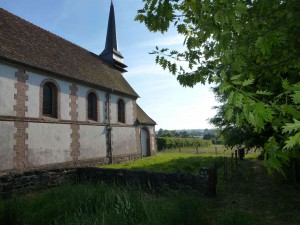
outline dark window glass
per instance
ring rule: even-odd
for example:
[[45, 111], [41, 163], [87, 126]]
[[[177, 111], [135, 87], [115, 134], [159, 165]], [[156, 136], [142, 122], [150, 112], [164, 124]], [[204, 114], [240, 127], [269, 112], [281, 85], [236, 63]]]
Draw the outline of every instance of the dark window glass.
[[96, 93], [89, 93], [88, 98], [88, 118], [89, 120], [93, 120], [97, 121], [97, 98], [95, 94]]
[[125, 123], [125, 115], [124, 102], [121, 98], [118, 102], [118, 122]]
[[49, 116], [53, 117], [57, 117], [57, 88], [51, 83], [46, 83], [43, 87], [43, 114]]

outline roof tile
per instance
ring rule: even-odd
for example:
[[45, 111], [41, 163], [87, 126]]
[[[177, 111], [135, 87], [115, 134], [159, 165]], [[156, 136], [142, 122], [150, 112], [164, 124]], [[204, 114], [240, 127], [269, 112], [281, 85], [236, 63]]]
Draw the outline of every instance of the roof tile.
[[143, 111], [139, 105], [137, 105], [137, 119], [140, 124], [152, 125], [156, 125], [156, 122], [153, 120]]

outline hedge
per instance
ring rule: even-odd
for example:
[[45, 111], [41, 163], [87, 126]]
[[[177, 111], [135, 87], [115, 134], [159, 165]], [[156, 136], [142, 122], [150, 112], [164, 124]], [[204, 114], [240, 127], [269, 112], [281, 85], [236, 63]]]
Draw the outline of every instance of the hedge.
[[197, 138], [178, 138], [164, 137], [160, 137], [156, 139], [157, 141], [157, 147], [158, 151], [160, 151], [164, 149], [171, 149], [189, 147], [194, 147], [192, 148], [199, 147], [207, 147], [211, 145], [212, 144], [211, 140], [205, 140]]

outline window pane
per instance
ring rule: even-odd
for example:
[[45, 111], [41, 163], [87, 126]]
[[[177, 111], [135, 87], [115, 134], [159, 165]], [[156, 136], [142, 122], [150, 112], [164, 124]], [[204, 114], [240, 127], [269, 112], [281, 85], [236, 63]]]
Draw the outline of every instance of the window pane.
[[118, 121], [124, 123], [125, 123], [125, 115], [124, 104], [123, 100], [120, 99], [118, 102]]
[[49, 85], [51, 84], [45, 84], [43, 90], [43, 113], [45, 114], [52, 115], [53, 111], [53, 106], [52, 108], [53, 100], [53, 90], [51, 86]]
[[90, 93], [88, 96], [88, 119], [93, 120], [97, 120], [97, 98], [95, 94], [94, 93]]

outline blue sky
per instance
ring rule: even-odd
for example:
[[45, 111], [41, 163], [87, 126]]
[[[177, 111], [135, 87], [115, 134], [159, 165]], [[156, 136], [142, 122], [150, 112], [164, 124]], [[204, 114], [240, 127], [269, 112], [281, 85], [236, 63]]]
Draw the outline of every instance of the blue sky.
[[[128, 67], [128, 72], [123, 75], [141, 97], [137, 101], [147, 114], [157, 122], [156, 131], [160, 128], [167, 129], [186, 129], [209, 128], [213, 127], [208, 123], [207, 119], [213, 117], [216, 112], [211, 108], [217, 104], [214, 97], [209, 87], [198, 84], [193, 88], [185, 88], [179, 85], [175, 77], [155, 64], [155, 56], [147, 54], [154, 49], [156, 45], [173, 49], [182, 49], [183, 38], [177, 35], [174, 29], [163, 35], [160, 33], [151, 33], [146, 29], [144, 25], [134, 21], [137, 10], [142, 8], [143, 5], [141, 0], [114, 0], [118, 41], [120, 51], [124, 57], [124, 62]], [[110, 0], [0, 0], [0, 7], [20, 17], [86, 49], [96, 54], [100, 54], [104, 48], [106, 36]]]

